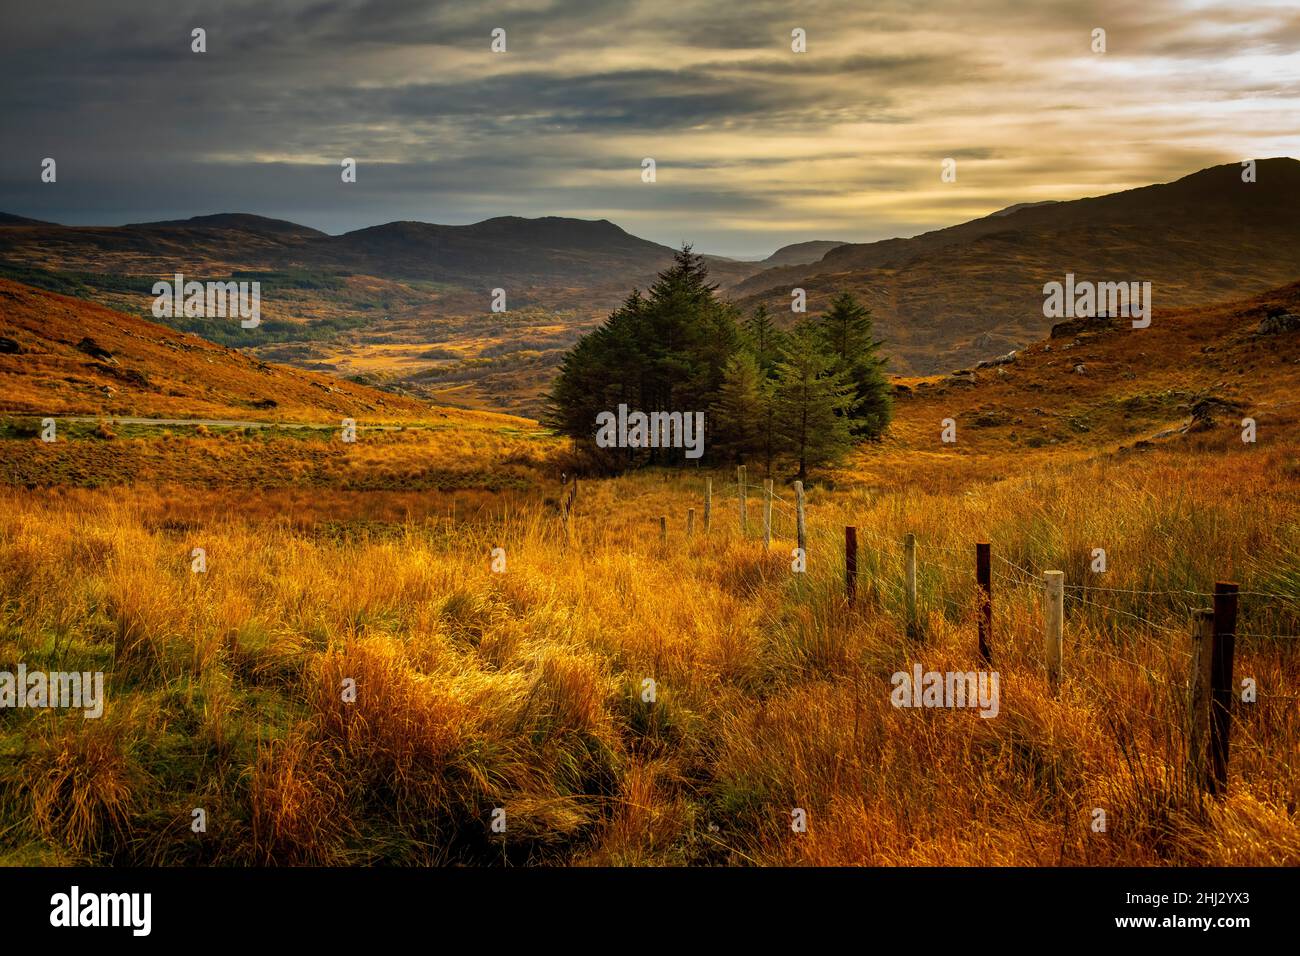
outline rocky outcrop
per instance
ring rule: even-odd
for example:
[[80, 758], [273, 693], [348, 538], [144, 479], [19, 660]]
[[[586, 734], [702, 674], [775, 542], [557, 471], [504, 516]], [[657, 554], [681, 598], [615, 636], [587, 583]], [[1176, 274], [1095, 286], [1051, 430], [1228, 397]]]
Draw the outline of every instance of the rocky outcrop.
[[98, 344], [93, 338], [85, 337], [76, 346], [78, 350], [95, 358], [110, 362], [116, 362], [111, 352]]
[[1114, 330], [1116, 326], [1114, 318], [1109, 316], [1076, 318], [1056, 323], [1052, 326], [1050, 333], [1050, 339], [1074, 337], [1083, 333], [1093, 333]]
[[1300, 316], [1279, 308], [1275, 308], [1269, 311], [1268, 315], [1260, 322], [1257, 333], [1261, 335], [1272, 335], [1300, 331]]
[[996, 358], [982, 361], [976, 365], [976, 369], [983, 369], [1015, 363], [1017, 351], [1012, 349], [1010, 352]]

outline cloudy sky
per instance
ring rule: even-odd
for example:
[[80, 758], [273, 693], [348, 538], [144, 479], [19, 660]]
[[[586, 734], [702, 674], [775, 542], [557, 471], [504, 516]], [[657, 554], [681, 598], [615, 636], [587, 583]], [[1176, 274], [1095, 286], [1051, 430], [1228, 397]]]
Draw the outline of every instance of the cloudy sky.
[[[1212, 164], [1300, 153], [1300, 6], [1293, 0], [1154, 0], [1092, 3], [1016, 0], [772, 2], [565, 0], [292, 0], [190, 3], [185, 0], [45, 0], [8, 8], [0, 45], [0, 211], [75, 224], [110, 224], [220, 212], [255, 212], [338, 232], [401, 218], [460, 224], [498, 215], [606, 217], [637, 235], [674, 245], [688, 239], [707, 252], [757, 258], [785, 243], [810, 239], [871, 240], [952, 224], [1017, 202], [1080, 197], [1172, 179]], [[58, 183], [40, 183], [41, 159], [56, 158]], [[359, 161], [356, 184], [339, 181], [343, 157]], [[657, 160], [657, 183], [641, 182], [642, 158]], [[207, 31], [207, 53], [190, 52], [194, 27]], [[941, 163], [957, 159], [957, 183], [940, 182]], [[492, 29], [505, 29], [507, 53], [490, 51]], [[806, 30], [807, 52], [791, 52], [793, 29]], [[1095, 28], [1106, 30], [1106, 54], [1091, 52]]]

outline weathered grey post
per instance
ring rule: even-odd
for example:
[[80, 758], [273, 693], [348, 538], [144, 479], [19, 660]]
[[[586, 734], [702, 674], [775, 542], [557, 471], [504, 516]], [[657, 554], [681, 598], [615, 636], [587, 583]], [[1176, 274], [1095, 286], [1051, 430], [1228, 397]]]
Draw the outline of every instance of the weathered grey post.
[[687, 514], [686, 534], [688, 538], [692, 538], [694, 533], [695, 513], [695, 508], [689, 508]]
[[806, 558], [806, 538], [804, 492], [802, 481], [796, 480], [794, 486], [796, 497], [796, 512], [797, 546]]
[[772, 479], [764, 479], [763, 526], [764, 542], [765, 548], [771, 548], [772, 510], [773, 484]]
[[1061, 675], [1063, 646], [1063, 616], [1064, 572], [1057, 570], [1049, 570], [1044, 572], [1046, 587], [1045, 630], [1045, 653], [1047, 673], [1050, 686], [1054, 692], [1059, 689]]
[[661, 515], [659, 519], [660, 531], [660, 543], [666, 543], [667, 539], [667, 516]]

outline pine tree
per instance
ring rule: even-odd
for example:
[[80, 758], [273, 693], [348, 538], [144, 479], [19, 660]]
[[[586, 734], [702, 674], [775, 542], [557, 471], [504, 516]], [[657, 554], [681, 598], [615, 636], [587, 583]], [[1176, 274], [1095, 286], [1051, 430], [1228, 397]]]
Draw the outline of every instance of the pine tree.
[[717, 400], [710, 409], [710, 445], [712, 452], [720, 458], [740, 463], [746, 463], [763, 452], [763, 426], [767, 411], [764, 405], [764, 382], [755, 359], [748, 351], [740, 350], [729, 359], [725, 368]]
[[834, 358], [834, 370], [843, 374], [854, 390], [848, 414], [851, 419], [851, 432], [857, 436], [877, 439], [884, 433], [892, 417], [891, 387], [884, 373], [885, 360], [877, 354], [883, 342], [875, 339], [870, 310], [859, 303], [851, 293], [842, 292], [832, 300], [829, 310], [818, 318], [818, 331], [824, 350]]
[[809, 324], [803, 324], [795, 330], [786, 359], [777, 366], [774, 401], [775, 426], [783, 451], [798, 462], [798, 479], [806, 480], [809, 468], [836, 462], [853, 446], [848, 413], [852, 400], [852, 387], [843, 373], [834, 369], [834, 360], [822, 350], [817, 330]]
[[788, 338], [781, 330], [777, 328], [766, 305], [760, 303], [750, 317], [745, 320], [742, 326], [742, 337], [746, 346], [753, 355], [761, 372], [769, 377], [784, 354]]
[[[740, 338], [734, 307], [716, 297], [716, 286], [709, 283], [705, 260], [685, 244], [644, 296], [634, 292], [599, 328], [581, 338], [565, 356], [549, 397], [546, 416], [547, 425], [593, 448], [596, 416], [600, 411], [614, 411], [620, 402], [648, 414], [658, 411], [688, 414], [706, 410], [717, 398], [728, 359], [737, 350]], [[655, 448], [622, 452], [624, 463], [683, 460], [678, 453]]]

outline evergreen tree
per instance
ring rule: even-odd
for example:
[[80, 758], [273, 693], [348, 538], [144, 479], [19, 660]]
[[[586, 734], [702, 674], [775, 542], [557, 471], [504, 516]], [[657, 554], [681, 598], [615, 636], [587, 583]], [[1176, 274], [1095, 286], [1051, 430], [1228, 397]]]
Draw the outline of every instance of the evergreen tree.
[[883, 342], [875, 339], [870, 310], [858, 302], [851, 293], [842, 292], [832, 300], [829, 310], [818, 318], [818, 330], [823, 348], [834, 360], [833, 370], [842, 373], [853, 389], [853, 398], [848, 411], [852, 434], [877, 440], [883, 434], [892, 417], [892, 390], [884, 372], [885, 360], [877, 354]]
[[742, 349], [734, 354], [726, 365], [717, 400], [710, 409], [710, 440], [712, 453], [722, 459], [744, 464], [764, 451], [762, 427], [768, 410], [764, 407], [764, 382], [755, 359], [749, 352]]
[[788, 337], [776, 326], [766, 305], [760, 303], [751, 316], [744, 321], [742, 328], [742, 337], [746, 346], [753, 355], [761, 372], [766, 376], [770, 376], [783, 356]]
[[809, 468], [832, 463], [840, 459], [853, 445], [848, 412], [853, 400], [853, 389], [843, 372], [835, 370], [833, 358], [822, 351], [817, 329], [806, 323], [796, 328], [786, 359], [778, 364], [774, 398], [775, 426], [783, 451], [798, 462], [798, 478], [805, 481]]
[[[725, 365], [740, 344], [734, 308], [716, 297], [716, 286], [709, 283], [706, 263], [686, 245], [675, 255], [673, 264], [659, 275], [645, 296], [635, 292], [597, 329], [581, 338], [565, 357], [549, 397], [545, 420], [548, 425], [580, 442], [594, 445], [597, 413], [615, 410], [620, 402], [647, 414], [659, 411], [689, 413], [707, 410], [719, 394]], [[681, 460], [678, 452], [652, 448], [623, 451], [627, 463]]]
[[[563, 358], [549, 398], [543, 420], [552, 429], [593, 446], [598, 412], [616, 409], [620, 402], [634, 404], [640, 400], [638, 384], [634, 377], [624, 374], [610, 374], [613, 369], [635, 369], [641, 360], [635, 341], [637, 328], [643, 320], [644, 300], [635, 289], [620, 307], [614, 311], [602, 326], [581, 338]], [[627, 452], [621, 452], [622, 457], [630, 457]], [[620, 457], [611, 451], [610, 457]]]

